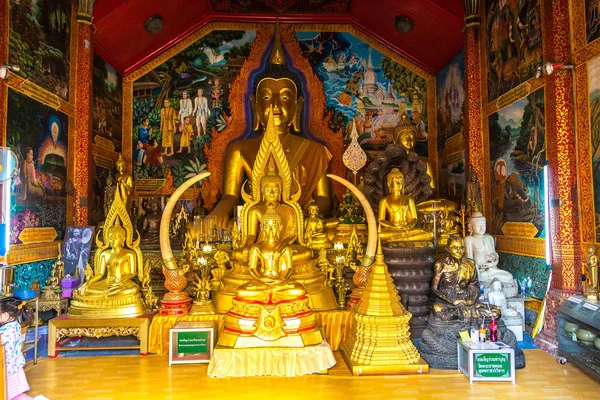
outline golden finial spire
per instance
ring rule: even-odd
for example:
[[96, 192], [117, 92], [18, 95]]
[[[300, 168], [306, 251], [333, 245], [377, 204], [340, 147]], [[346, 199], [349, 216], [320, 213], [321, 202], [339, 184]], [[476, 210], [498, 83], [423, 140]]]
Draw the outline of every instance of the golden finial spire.
[[285, 58], [282, 47], [280, 33], [279, 22], [277, 19], [275, 30], [275, 40], [273, 48], [271, 52], [271, 55], [269, 60], [271, 64], [276, 65], [285, 65]]

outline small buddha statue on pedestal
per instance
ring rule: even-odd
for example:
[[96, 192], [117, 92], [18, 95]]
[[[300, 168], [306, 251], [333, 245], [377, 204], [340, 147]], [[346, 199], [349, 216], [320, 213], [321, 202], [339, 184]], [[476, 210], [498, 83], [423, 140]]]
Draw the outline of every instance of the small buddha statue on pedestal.
[[491, 290], [488, 296], [489, 304], [499, 307], [501, 311], [502, 317], [507, 326], [522, 326], [523, 322], [523, 316], [518, 312], [508, 307], [508, 302], [506, 296], [502, 290], [502, 284], [498, 279], [494, 279], [491, 284]]
[[158, 199], [152, 199], [150, 202], [150, 210], [148, 214], [143, 217], [143, 225], [140, 245], [145, 248], [150, 247], [158, 246], [160, 233], [160, 219], [161, 221], [160, 209]]
[[332, 244], [324, 231], [324, 221], [319, 215], [319, 206], [313, 202], [308, 206], [308, 215], [304, 221], [304, 229], [306, 245], [312, 249], [317, 250], [331, 248]]
[[393, 168], [389, 173], [387, 177], [387, 183], [390, 193], [379, 201], [378, 213], [378, 217], [381, 227], [381, 231], [379, 235], [382, 241], [386, 243], [392, 242], [429, 241], [433, 240], [433, 233], [417, 228], [418, 216], [414, 200], [410, 197], [403, 194], [404, 176], [398, 168]]
[[588, 275], [587, 283], [585, 293], [586, 297], [591, 300], [597, 300], [598, 294], [598, 257], [596, 254], [597, 247], [593, 243], [588, 245], [587, 249], [586, 264]]
[[498, 279], [502, 284], [502, 288], [507, 298], [513, 297], [518, 294], [518, 284], [510, 272], [499, 269], [497, 266], [499, 259], [498, 255], [495, 250], [494, 238], [490, 235], [486, 234], [486, 218], [479, 212], [474, 212], [469, 220], [469, 224], [471, 235], [465, 237], [465, 242], [466, 256], [474, 260], [477, 266], [479, 278], [483, 287], [485, 296], [489, 293], [491, 283], [494, 279]]

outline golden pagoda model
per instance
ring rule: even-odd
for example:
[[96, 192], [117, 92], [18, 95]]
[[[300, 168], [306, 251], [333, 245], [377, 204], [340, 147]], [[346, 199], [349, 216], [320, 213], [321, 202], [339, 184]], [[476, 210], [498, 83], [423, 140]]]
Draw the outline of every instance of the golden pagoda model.
[[73, 299], [67, 315], [85, 318], [106, 318], [133, 317], [143, 315], [146, 311], [146, 307], [141, 297], [139, 287], [131, 280], [137, 275], [139, 280], [143, 280], [142, 255], [139, 245], [139, 233], [135, 242], [133, 239], [134, 229], [126, 209], [127, 198], [122, 198], [122, 193], [128, 193], [126, 187], [120, 187], [128, 184], [125, 174], [121, 173], [121, 179], [117, 179], [117, 189], [114, 199], [103, 226], [103, 230], [99, 232], [96, 238], [97, 249], [95, 255], [93, 276], [73, 293]]
[[418, 374], [429, 372], [429, 366], [420, 356], [410, 339], [409, 322], [412, 316], [402, 305], [393, 281], [384, 262], [384, 257], [379, 243], [375, 261], [371, 268], [371, 272], [361, 298], [355, 310], [355, 320], [348, 340], [341, 344], [340, 349], [345, 360], [354, 375]]

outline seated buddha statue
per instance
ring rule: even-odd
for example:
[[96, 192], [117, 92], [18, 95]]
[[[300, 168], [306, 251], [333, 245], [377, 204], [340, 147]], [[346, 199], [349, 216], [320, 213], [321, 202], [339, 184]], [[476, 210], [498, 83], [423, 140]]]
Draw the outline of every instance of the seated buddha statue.
[[484, 296], [490, 291], [491, 282], [495, 279], [499, 280], [502, 284], [502, 289], [507, 297], [515, 297], [518, 293], [518, 284], [510, 272], [502, 270], [497, 267], [499, 258], [495, 248], [494, 238], [490, 235], [486, 233], [486, 218], [479, 212], [474, 212], [469, 219], [469, 226], [471, 235], [465, 237], [465, 241], [466, 255], [475, 261], [478, 271], [480, 281], [484, 288]]
[[283, 226], [283, 220], [274, 205], [270, 204], [260, 220], [261, 225], [260, 234], [257, 241], [251, 245], [248, 266], [252, 279], [238, 288], [236, 296], [232, 302], [232, 307], [224, 317], [224, 328], [218, 342], [220, 346], [237, 348], [258, 347], [301, 347], [320, 344], [323, 340], [321, 332], [316, 326], [316, 318], [309, 304], [303, 285], [290, 279], [293, 266], [291, 245], [279, 239]]
[[404, 176], [398, 168], [394, 168], [388, 173], [387, 182], [390, 194], [384, 197], [379, 201], [378, 214], [378, 218], [381, 228], [379, 235], [382, 241], [386, 243], [395, 242], [424, 241], [431, 241], [433, 238], [433, 233], [415, 227], [418, 221], [418, 216], [414, 200], [410, 197], [403, 194]]
[[[403, 113], [400, 121], [394, 130], [393, 141], [402, 145], [408, 153], [414, 152], [415, 147], [417, 130], [408, 117], [406, 113]], [[436, 181], [433, 173], [434, 169], [430, 160], [424, 157], [420, 157], [423, 162], [427, 165], [427, 175], [431, 178], [430, 185], [435, 192], [436, 186]]]
[[500, 280], [494, 279], [491, 283], [491, 290], [488, 295], [489, 304], [495, 305], [501, 309], [502, 318], [509, 326], [514, 325], [522, 325], [523, 319], [522, 315], [517, 311], [512, 309], [508, 306], [508, 302], [506, 296], [502, 290], [502, 286]]
[[332, 247], [332, 244], [324, 230], [324, 221], [319, 215], [319, 206], [313, 201], [308, 207], [307, 211], [308, 213], [304, 221], [304, 227], [305, 241], [307, 246], [314, 250], [326, 249]]
[[108, 227], [105, 233], [108, 245], [104, 247], [100, 246], [95, 257], [95, 270], [93, 276], [74, 292], [73, 300], [69, 309], [69, 315], [85, 317], [126, 317], [140, 315], [145, 312], [145, 307], [140, 296], [138, 285], [132, 281], [141, 265], [141, 254], [129, 248], [125, 247], [126, 231], [117, 220], [112, 226]]
[[[290, 245], [296, 242], [298, 235], [298, 219], [295, 210], [289, 205], [282, 202], [282, 188], [283, 182], [276, 169], [273, 159], [270, 157], [267, 167], [267, 171], [264, 176], [260, 179], [260, 185], [261, 201], [250, 207], [247, 216], [247, 225], [246, 240], [238, 249], [233, 251], [233, 260], [248, 262], [250, 250], [261, 233], [261, 220], [269, 207], [273, 208], [282, 220], [281, 225], [281, 230], [279, 237], [280, 246]], [[297, 261], [311, 258], [313, 255], [311, 250], [303, 246], [295, 245], [293, 258]]]
[[142, 248], [146, 248], [158, 246], [160, 233], [160, 228], [161, 212], [160, 214], [158, 199], [152, 199], [150, 202], [150, 211], [143, 218], [141, 240], [140, 244]]
[[331, 197], [329, 180], [326, 176], [330, 159], [332, 155], [324, 145], [293, 134], [301, 132], [300, 122], [304, 100], [299, 94], [300, 80], [285, 65], [285, 58], [281, 44], [276, 34], [275, 43], [270, 58], [270, 65], [254, 79], [255, 92], [251, 99], [253, 115], [253, 131], [263, 130], [263, 135], [255, 138], [235, 141], [228, 145], [224, 158], [222, 188], [222, 198], [210, 214], [217, 216], [217, 224], [222, 227], [226, 226], [236, 206], [241, 203], [240, 194], [246, 180], [252, 185], [252, 171], [271, 110], [274, 121], [274, 126], [290, 168], [301, 188], [302, 192], [298, 202], [304, 210], [313, 198], [320, 210], [326, 217], [331, 212]]
[[499, 316], [501, 311], [496, 307], [490, 307], [478, 302], [480, 295], [479, 282], [477, 278], [475, 262], [469, 258], [465, 256], [465, 245], [462, 237], [452, 235], [448, 240], [447, 250], [449, 254], [436, 262], [434, 268], [434, 277], [432, 282], [431, 293], [434, 300], [432, 307], [432, 315], [444, 321], [456, 320], [467, 321], [473, 319], [478, 319], [483, 316]]

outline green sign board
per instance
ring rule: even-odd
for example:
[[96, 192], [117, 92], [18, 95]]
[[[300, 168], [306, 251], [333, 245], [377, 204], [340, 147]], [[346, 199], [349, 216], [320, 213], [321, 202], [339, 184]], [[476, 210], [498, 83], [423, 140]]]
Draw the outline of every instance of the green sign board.
[[188, 354], [207, 353], [209, 350], [208, 345], [208, 341], [210, 332], [206, 331], [195, 331], [191, 332], [179, 332], [177, 335], [177, 354]]
[[474, 361], [475, 377], [492, 378], [511, 378], [510, 359], [510, 354], [498, 353], [476, 353], [474, 356]]

